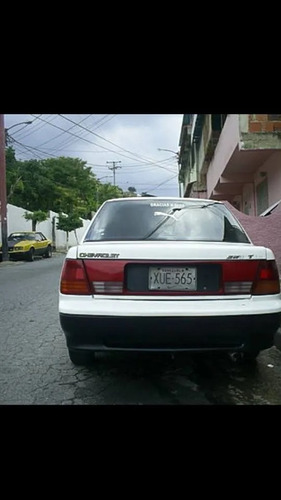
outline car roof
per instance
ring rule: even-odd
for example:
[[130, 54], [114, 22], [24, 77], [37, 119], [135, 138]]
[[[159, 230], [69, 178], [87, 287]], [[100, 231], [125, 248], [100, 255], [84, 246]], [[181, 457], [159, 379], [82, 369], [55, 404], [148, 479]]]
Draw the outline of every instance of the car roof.
[[218, 200], [209, 199], [203, 198], [189, 198], [165, 196], [153, 197], [144, 197], [141, 196], [137, 197], [115, 198], [107, 200], [104, 203], [120, 201], [118, 202], [133, 201], [138, 201], [147, 200], [151, 203], [159, 201], [174, 201], [183, 202], [187, 201], [192, 202], [209, 203], [211, 202], [218, 203], [223, 203]]

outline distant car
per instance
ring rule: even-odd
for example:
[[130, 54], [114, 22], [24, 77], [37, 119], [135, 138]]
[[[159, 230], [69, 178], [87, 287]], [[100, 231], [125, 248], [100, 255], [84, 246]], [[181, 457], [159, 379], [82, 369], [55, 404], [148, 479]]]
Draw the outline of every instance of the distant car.
[[[11, 233], [8, 237], [8, 252], [10, 260], [24, 260], [33, 261], [35, 256], [40, 256], [48, 258], [52, 257], [52, 240], [48, 239], [42, 232], [34, 231], [20, 231]], [[1, 260], [2, 258], [2, 244], [0, 250]]]
[[254, 245], [239, 222], [222, 202], [206, 199], [136, 197], [108, 200], [98, 210], [79, 244], [69, 249], [61, 271], [59, 299], [59, 319], [65, 337], [70, 359], [75, 364], [86, 364], [93, 361], [95, 351], [191, 351], [231, 351], [245, 360], [255, 360], [260, 351], [271, 347], [281, 319], [281, 301], [279, 275], [273, 252], [267, 248]]

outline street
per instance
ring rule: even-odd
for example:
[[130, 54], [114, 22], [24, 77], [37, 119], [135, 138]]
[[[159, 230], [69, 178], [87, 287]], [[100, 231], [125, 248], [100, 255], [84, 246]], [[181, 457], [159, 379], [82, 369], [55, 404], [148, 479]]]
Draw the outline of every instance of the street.
[[226, 355], [210, 354], [178, 354], [174, 356], [169, 354], [137, 353], [98, 353], [95, 365], [88, 367], [74, 366], [69, 359], [64, 336], [60, 327], [58, 313], [58, 292], [60, 272], [64, 258], [64, 254], [54, 254], [51, 259], [38, 258], [33, 262], [0, 263], [0, 405], [281, 405], [281, 351], [275, 346], [261, 353], [255, 366], [244, 366], [237, 364]]

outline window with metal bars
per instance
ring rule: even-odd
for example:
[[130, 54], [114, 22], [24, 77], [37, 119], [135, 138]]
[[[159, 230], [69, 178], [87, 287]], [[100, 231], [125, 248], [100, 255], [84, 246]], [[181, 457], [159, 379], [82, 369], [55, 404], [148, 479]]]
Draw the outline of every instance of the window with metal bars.
[[281, 114], [268, 114], [268, 120], [271, 121], [281, 121]]

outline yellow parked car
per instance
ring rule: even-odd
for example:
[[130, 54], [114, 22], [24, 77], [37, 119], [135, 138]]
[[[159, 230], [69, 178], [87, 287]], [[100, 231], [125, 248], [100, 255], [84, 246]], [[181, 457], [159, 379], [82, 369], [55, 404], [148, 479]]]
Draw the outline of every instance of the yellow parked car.
[[[33, 261], [35, 256], [41, 256], [47, 258], [52, 257], [52, 240], [46, 238], [42, 232], [34, 231], [20, 231], [11, 233], [8, 237], [8, 251], [10, 260], [24, 260]], [[0, 247], [0, 260], [2, 260], [2, 244]]]

